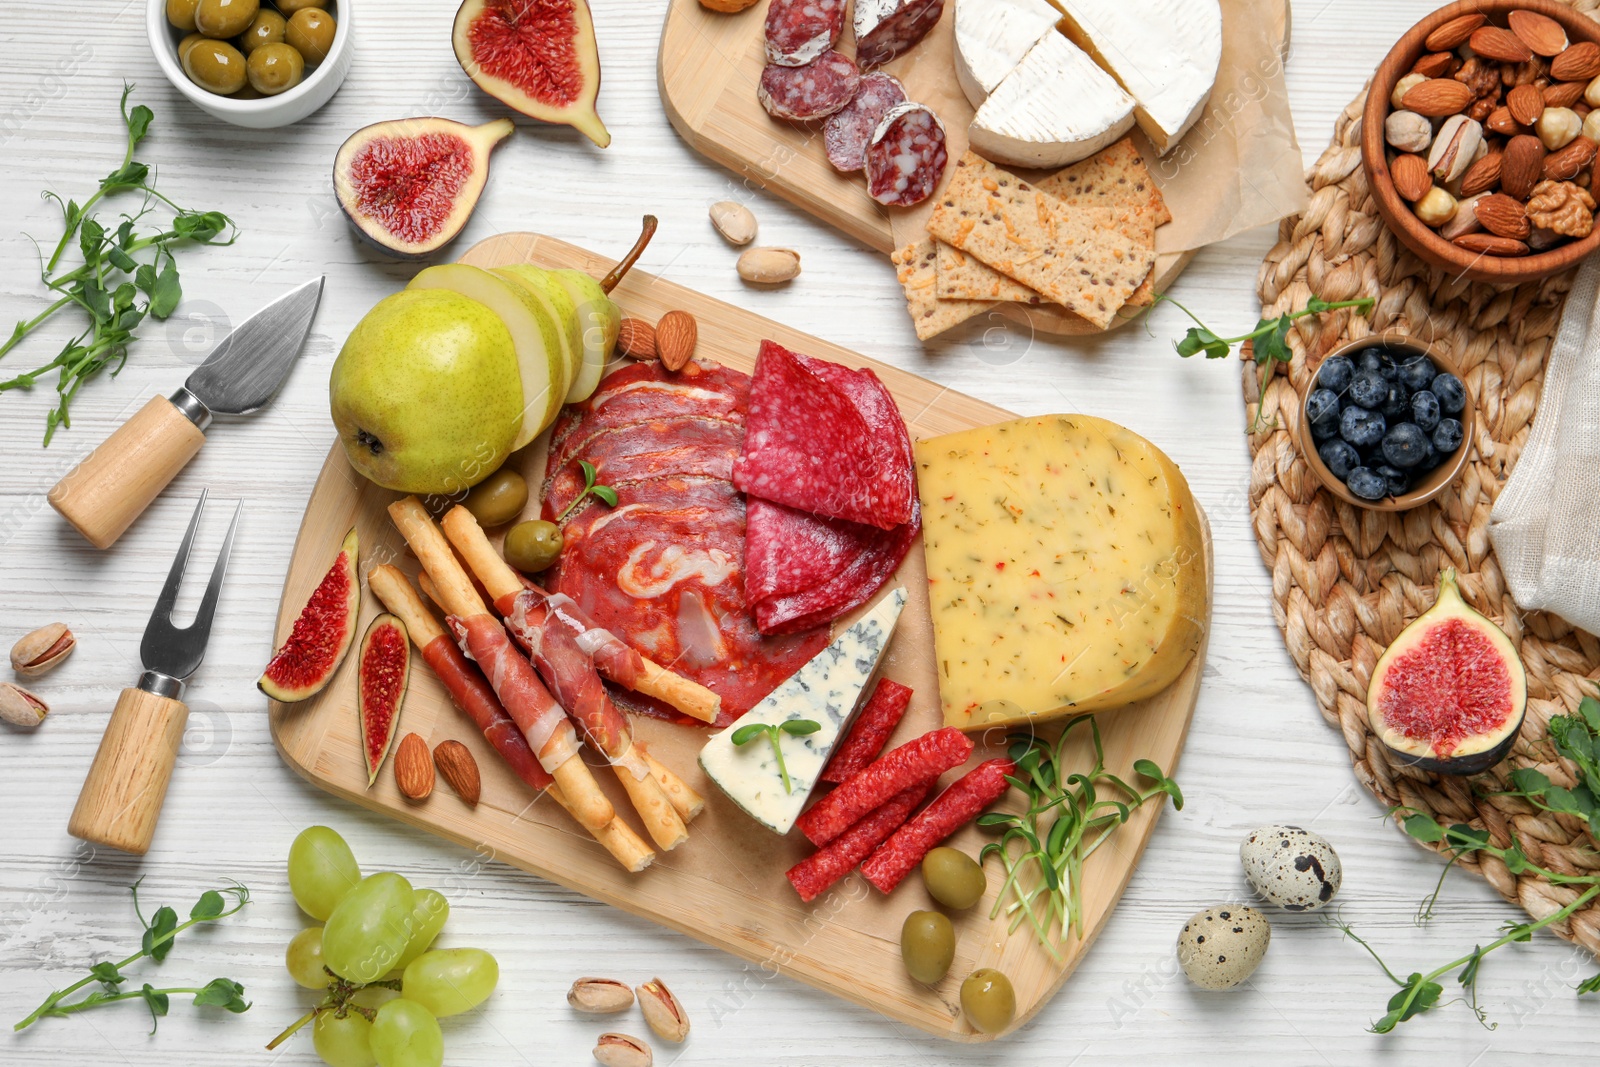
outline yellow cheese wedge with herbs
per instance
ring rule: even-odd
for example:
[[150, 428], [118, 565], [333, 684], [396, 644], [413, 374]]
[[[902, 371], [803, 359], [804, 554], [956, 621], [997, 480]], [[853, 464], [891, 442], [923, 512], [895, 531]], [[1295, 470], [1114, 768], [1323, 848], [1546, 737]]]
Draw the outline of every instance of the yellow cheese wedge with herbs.
[[965, 729], [1032, 722], [1126, 705], [1164, 690], [1188, 663], [1203, 637], [1207, 583], [1200, 517], [1187, 483], [1173, 462], [1151, 443], [1119, 425], [1083, 415], [1052, 415], [1008, 422], [917, 442], [916, 453], [940, 693], [945, 724]]

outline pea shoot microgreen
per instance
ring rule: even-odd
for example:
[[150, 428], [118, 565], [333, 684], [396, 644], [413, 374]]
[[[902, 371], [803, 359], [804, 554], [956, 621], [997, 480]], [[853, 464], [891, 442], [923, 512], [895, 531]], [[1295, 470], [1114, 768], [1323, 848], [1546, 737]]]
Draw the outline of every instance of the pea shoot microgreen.
[[[240, 884], [203, 892], [190, 910], [188, 919], [180, 922], [176, 911], [169, 906], [159, 907], [147, 921], [138, 905], [138, 882], [130, 887], [136, 914], [144, 928], [139, 951], [118, 962], [104, 961], [92, 965], [88, 976], [65, 988], [52, 993], [30, 1015], [13, 1025], [18, 1032], [44, 1017], [64, 1017], [117, 1001], [141, 999], [151, 1013], [153, 1034], [160, 1018], [168, 1014], [171, 995], [191, 995], [195, 1005], [221, 1007], [232, 1013], [242, 1013], [251, 1006], [243, 998], [243, 986], [228, 978], [216, 978], [203, 986], [156, 988], [147, 982], [136, 989], [122, 989], [129, 980], [123, 970], [146, 956], [159, 964], [167, 957], [178, 934], [198, 924], [213, 922], [236, 913], [250, 901], [248, 888]], [[81, 989], [96, 983], [101, 987], [72, 1002], [67, 999]]]
[[575, 510], [584, 499], [592, 495], [610, 507], [617, 507], [618, 497], [615, 489], [603, 484], [597, 484], [597, 470], [589, 461], [580, 460], [579, 464], [585, 480], [585, 489], [567, 505], [556, 519], [558, 524], [565, 520], [568, 515]]
[[750, 723], [736, 729], [731, 737], [733, 745], [741, 747], [762, 736], [766, 737], [776, 758], [786, 794], [792, 793], [792, 783], [787, 770], [780, 743], [782, 733], [794, 736], [805, 736], [816, 732], [822, 728], [819, 723], [810, 719], [790, 719], [780, 724]]
[[[47, 190], [43, 195], [62, 207], [64, 232], [41, 270], [41, 281], [57, 298], [31, 319], [18, 321], [9, 338], [0, 344], [1, 358], [63, 308], [73, 304], [87, 313], [90, 324], [47, 363], [0, 382], [0, 391], [31, 388], [41, 376], [56, 370], [57, 404], [48, 414], [43, 444], [49, 444], [58, 425], [70, 427], [70, 404], [84, 382], [110, 366], [113, 378], [125, 363], [137, 328], [146, 317], [164, 320], [172, 314], [183, 297], [174, 251], [183, 244], [231, 245], [238, 235], [232, 219], [219, 211], [196, 211], [182, 207], [155, 189], [151, 167], [132, 158], [149, 130], [154, 114], [146, 105], [127, 106], [133, 85], [126, 85], [119, 105], [126, 130], [126, 149], [121, 165], [100, 181], [98, 189], [81, 204]], [[130, 193], [142, 195], [142, 204], [114, 226], [102, 222], [92, 211], [104, 198]], [[157, 210], [169, 210], [172, 216], [152, 233], [137, 233], [136, 226]], [[83, 263], [58, 272], [63, 257], [75, 245]]]

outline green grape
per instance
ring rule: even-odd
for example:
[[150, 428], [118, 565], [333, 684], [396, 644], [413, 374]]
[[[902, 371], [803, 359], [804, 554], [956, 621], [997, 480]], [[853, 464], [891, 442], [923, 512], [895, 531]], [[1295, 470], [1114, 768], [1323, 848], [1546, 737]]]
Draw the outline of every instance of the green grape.
[[291, 846], [288, 862], [288, 876], [291, 891], [298, 905], [310, 916], [320, 921], [326, 921], [341, 898], [362, 880], [359, 867], [348, 845], [336, 831], [324, 826], [312, 826], [301, 832]]
[[310, 989], [324, 989], [333, 981], [324, 965], [322, 946], [322, 926], [314, 926], [302, 930], [288, 944], [285, 956], [286, 967], [296, 982], [303, 987]]
[[369, 1040], [374, 1025], [360, 1014], [352, 1011], [342, 1017], [332, 1009], [319, 1012], [313, 1025], [313, 1044], [317, 1053], [329, 1067], [373, 1067], [378, 1063]]
[[406, 967], [403, 978], [402, 996], [420, 1004], [440, 1018], [466, 1012], [486, 1000], [496, 987], [498, 979], [498, 964], [492, 955], [480, 949], [458, 948], [426, 952]]
[[400, 996], [399, 991], [378, 985], [369, 985], [358, 989], [351, 995], [350, 1002], [361, 1007], [376, 1009], [389, 1001], [396, 999]]
[[436, 938], [449, 915], [449, 906], [442, 894], [432, 889], [415, 890], [412, 914], [412, 936], [394, 967], [403, 968], [427, 950]]
[[371, 1048], [380, 1067], [441, 1067], [443, 1060], [443, 1039], [441, 1029], [435, 1017], [424, 1007], [404, 997], [391, 1001], [379, 1008], [370, 1033]]
[[408, 881], [397, 873], [383, 872], [365, 878], [340, 900], [325, 924], [323, 934], [324, 963], [336, 973], [351, 982], [366, 983], [377, 981], [392, 969], [410, 939], [411, 917], [415, 895]]

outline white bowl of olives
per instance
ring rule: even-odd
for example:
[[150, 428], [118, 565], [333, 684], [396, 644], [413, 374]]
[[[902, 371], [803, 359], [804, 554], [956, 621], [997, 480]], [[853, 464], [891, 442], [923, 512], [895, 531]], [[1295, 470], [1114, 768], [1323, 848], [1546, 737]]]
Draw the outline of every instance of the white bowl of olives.
[[152, 49], [165, 76], [185, 97], [208, 114], [235, 125], [258, 129], [282, 127], [306, 117], [326, 103], [341, 85], [354, 58], [351, 0], [148, 0], [147, 31]]

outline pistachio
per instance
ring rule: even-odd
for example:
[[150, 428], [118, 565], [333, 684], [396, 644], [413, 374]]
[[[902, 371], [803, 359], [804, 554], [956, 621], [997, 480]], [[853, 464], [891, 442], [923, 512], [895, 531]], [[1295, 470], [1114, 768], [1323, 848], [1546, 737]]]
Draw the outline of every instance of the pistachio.
[[746, 250], [738, 259], [737, 268], [740, 277], [749, 282], [760, 284], [776, 284], [789, 281], [800, 273], [800, 258], [798, 253], [789, 249], [770, 247], [759, 247]]
[[722, 237], [735, 246], [741, 246], [749, 243], [755, 238], [757, 231], [757, 221], [752, 212], [744, 205], [731, 201], [720, 201], [711, 205], [709, 214], [713, 225]]
[[1387, 142], [1400, 151], [1418, 153], [1427, 152], [1433, 141], [1433, 130], [1431, 122], [1423, 116], [1412, 111], [1400, 110], [1391, 113], [1385, 120], [1385, 137]]
[[1397, 109], [1402, 107], [1402, 99], [1411, 89], [1429, 80], [1424, 74], [1410, 73], [1398, 80], [1391, 94], [1391, 106]]
[[11, 665], [16, 674], [23, 677], [31, 677], [43, 674], [60, 664], [71, 652], [75, 646], [75, 638], [64, 623], [52, 623], [33, 631], [18, 640], [11, 650]]
[[653, 1056], [650, 1046], [641, 1039], [625, 1034], [608, 1032], [601, 1034], [593, 1051], [594, 1058], [606, 1067], [651, 1067]]
[[44, 701], [23, 687], [9, 683], [0, 682], [0, 719], [19, 727], [36, 727], [43, 721], [49, 710]]
[[1568, 108], [1545, 108], [1535, 125], [1535, 132], [1548, 150], [1553, 152], [1563, 148], [1580, 134], [1582, 127], [1582, 121], [1574, 111]]
[[1462, 115], [1456, 115], [1446, 120], [1435, 138], [1428, 160], [1429, 168], [1438, 182], [1448, 184], [1459, 180], [1485, 149], [1481, 123]]
[[1439, 229], [1440, 236], [1447, 240], [1453, 240], [1457, 237], [1484, 229], [1476, 214], [1475, 206], [1486, 194], [1479, 194], [1459, 201], [1455, 213]]
[[577, 1010], [588, 1013], [598, 1014], [613, 1013], [625, 1010], [633, 1004], [634, 993], [624, 982], [596, 977], [582, 977], [574, 981], [567, 995], [568, 1003]]
[[658, 977], [639, 986], [636, 991], [643, 1016], [651, 1029], [659, 1038], [674, 1042], [682, 1042], [688, 1035], [690, 1024], [682, 1005]]

